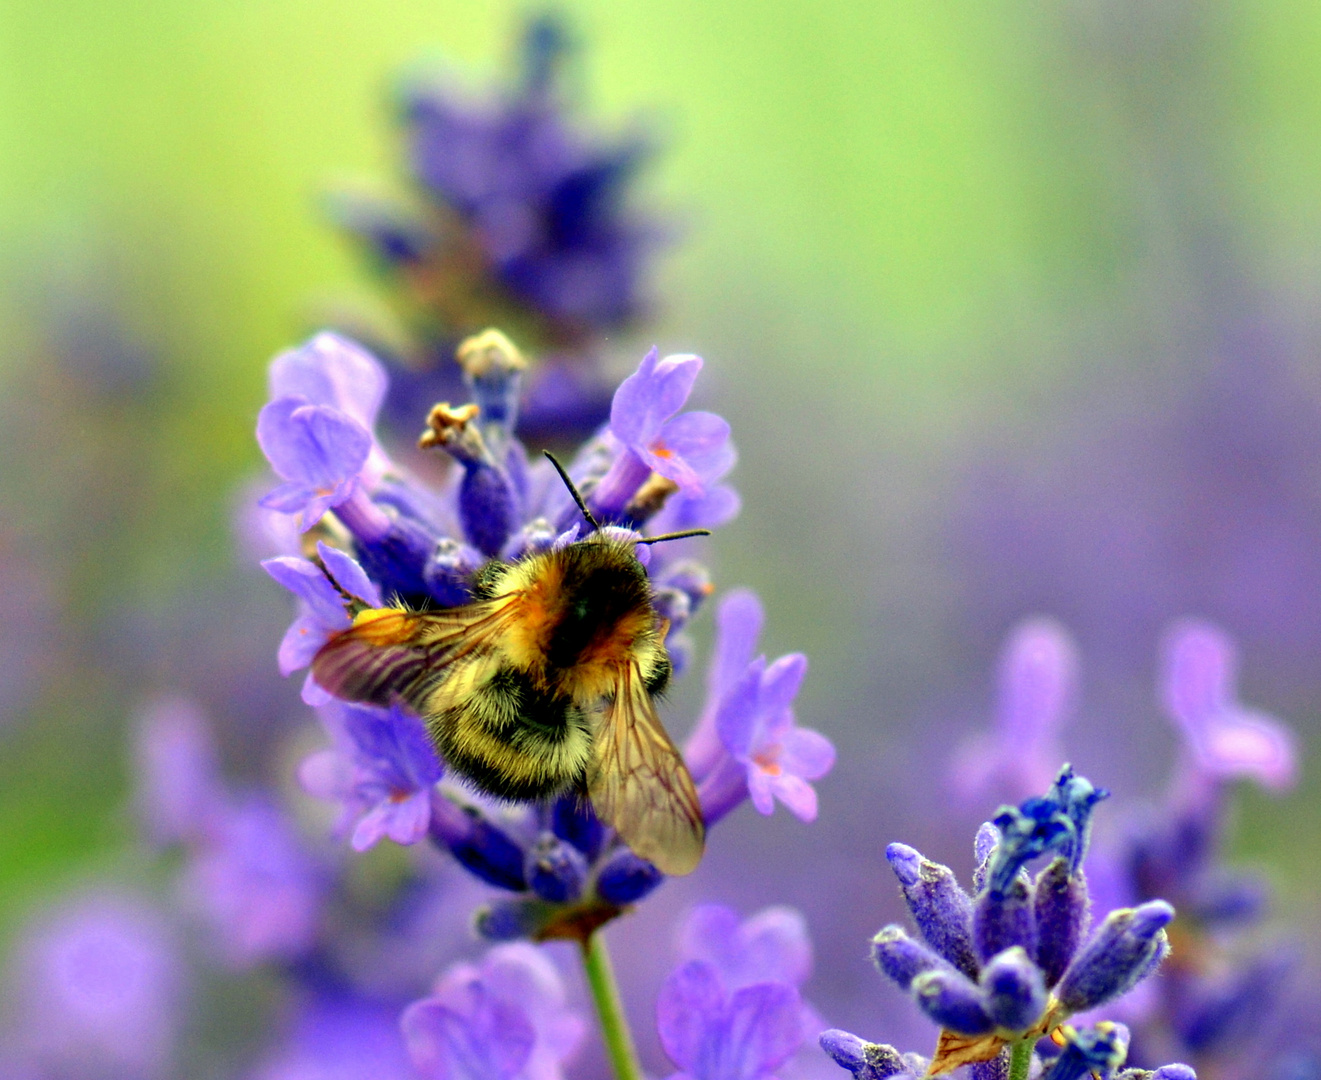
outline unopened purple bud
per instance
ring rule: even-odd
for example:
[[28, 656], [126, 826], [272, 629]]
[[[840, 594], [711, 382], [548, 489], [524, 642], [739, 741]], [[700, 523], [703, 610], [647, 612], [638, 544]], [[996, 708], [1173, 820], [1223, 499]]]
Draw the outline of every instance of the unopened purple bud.
[[1061, 857], [1054, 860], [1037, 877], [1033, 896], [1037, 938], [1036, 960], [1045, 977], [1047, 986], [1054, 986], [1060, 979], [1082, 941], [1089, 924], [1090, 902], [1086, 877], [1081, 873], [1071, 873], [1068, 859]]
[[1043, 1080], [1081, 1080], [1089, 1076], [1109, 1076], [1125, 1061], [1129, 1042], [1129, 1030], [1122, 1024], [1103, 1022], [1090, 1029], [1067, 1030], [1069, 1042], [1050, 1069], [1043, 1075]]
[[622, 906], [636, 902], [651, 892], [664, 881], [664, 874], [651, 863], [641, 858], [628, 849], [621, 847], [606, 857], [597, 877], [596, 892], [599, 898], [610, 904]]
[[1164, 928], [1174, 916], [1174, 909], [1165, 901], [1155, 900], [1135, 908], [1112, 911], [1102, 925], [1069, 965], [1056, 989], [1056, 996], [1070, 1013], [1088, 1010], [1127, 992], [1150, 972], [1169, 945]]
[[546, 832], [541, 835], [525, 856], [524, 874], [529, 886], [539, 897], [551, 903], [570, 903], [580, 896], [588, 872], [587, 862], [579, 851], [552, 833]]
[[892, 924], [883, 928], [872, 938], [872, 958], [877, 967], [903, 989], [907, 991], [915, 977], [924, 972], [936, 970], [954, 970], [946, 961], [921, 943], [912, 939], [902, 927]]
[[911, 990], [920, 1008], [940, 1026], [960, 1034], [973, 1036], [987, 1033], [995, 1027], [987, 1007], [988, 1003], [983, 991], [960, 972], [935, 970], [919, 974], [912, 981]]
[[984, 962], [1007, 949], [1017, 946], [1023, 948], [1029, 956], [1036, 953], [1036, 933], [1032, 897], [1025, 875], [1020, 874], [1003, 893], [985, 889], [974, 902], [974, 939], [979, 959]]
[[1224, 877], [1205, 883], [1198, 891], [1195, 907], [1190, 915], [1203, 925], [1213, 925], [1218, 928], [1255, 922], [1265, 914], [1270, 902], [1269, 888], [1266, 883], [1255, 877], [1245, 875]]
[[821, 1033], [818, 1041], [823, 1051], [838, 1065], [851, 1073], [855, 1080], [886, 1080], [891, 1077], [910, 1075], [908, 1065], [901, 1054], [892, 1046], [867, 1042], [848, 1032], [838, 1029], [830, 1029]]
[[575, 795], [567, 795], [559, 798], [553, 805], [551, 815], [551, 829], [555, 835], [571, 844], [586, 857], [588, 862], [594, 862], [600, 851], [605, 832], [604, 828], [589, 803]]
[[1171, 1063], [1155, 1070], [1151, 1075], [1152, 1080], [1197, 1080], [1195, 1071], [1192, 1067], [1182, 1063]]
[[1214, 1055], [1237, 1042], [1246, 1039], [1272, 1015], [1278, 1003], [1289, 973], [1296, 964], [1297, 958], [1293, 951], [1280, 949], [1255, 958], [1222, 982], [1210, 980], [1181, 1003], [1173, 1022], [1186, 1047], [1196, 1053]]
[[473, 915], [473, 929], [478, 936], [487, 941], [502, 942], [531, 938], [543, 927], [548, 913], [548, 907], [542, 900], [526, 898], [499, 900], [478, 909]]
[[516, 497], [507, 474], [493, 465], [465, 462], [465, 472], [459, 491], [459, 511], [465, 534], [471, 544], [490, 557], [498, 555], [517, 525], [519, 516]]
[[991, 959], [982, 972], [981, 985], [986, 994], [988, 1011], [997, 1026], [1012, 1031], [1025, 1031], [1039, 1020], [1047, 1004], [1048, 996], [1042, 975], [1025, 950], [1016, 946]]
[[440, 846], [448, 850], [465, 869], [487, 883], [515, 892], [524, 891], [527, 887], [524, 871], [525, 854], [522, 848], [475, 807], [457, 805], [438, 791], [432, 797], [431, 838]]
[[886, 857], [900, 882], [902, 894], [922, 936], [934, 950], [971, 978], [977, 977], [978, 965], [972, 942], [972, 901], [962, 889], [949, 868], [926, 859], [913, 848], [893, 842], [886, 850]]

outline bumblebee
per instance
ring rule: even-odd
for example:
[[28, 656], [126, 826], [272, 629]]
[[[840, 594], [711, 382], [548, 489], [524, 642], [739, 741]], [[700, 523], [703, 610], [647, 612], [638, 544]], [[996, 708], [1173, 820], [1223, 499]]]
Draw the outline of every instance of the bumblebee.
[[683, 760], [657, 715], [655, 699], [665, 688], [673, 670], [663, 641], [668, 627], [656, 614], [649, 580], [633, 546], [705, 532], [626, 540], [603, 532], [557, 462], [552, 458], [594, 531], [584, 539], [510, 563], [492, 561], [479, 571], [472, 585], [473, 603], [450, 609], [417, 612], [397, 607], [358, 609], [351, 626], [331, 638], [312, 660], [313, 677], [330, 693], [345, 700], [385, 705], [400, 698], [421, 715], [440, 755], [453, 770], [490, 795], [513, 800], [540, 800], [575, 791], [589, 799], [597, 815], [637, 853], [671, 876], [692, 872], [704, 852], [704, 825], [695, 786]]

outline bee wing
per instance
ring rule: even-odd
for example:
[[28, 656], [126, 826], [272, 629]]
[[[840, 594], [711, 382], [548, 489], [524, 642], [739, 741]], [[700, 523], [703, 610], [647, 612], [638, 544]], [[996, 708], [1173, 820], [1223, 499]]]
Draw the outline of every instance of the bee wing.
[[478, 652], [489, 651], [501, 631], [509, 611], [508, 597], [441, 611], [417, 612], [388, 608], [361, 611], [351, 627], [331, 637], [312, 660], [313, 679], [328, 692], [345, 700], [387, 705], [398, 696], [421, 711], [428, 694], [447, 669]]
[[588, 794], [599, 817], [614, 828], [635, 853], [652, 862], [666, 874], [681, 876], [694, 870], [704, 853], [704, 823], [694, 783], [682, 758], [661, 723], [636, 663], [622, 666], [614, 699], [594, 737], [594, 761], [588, 779]]

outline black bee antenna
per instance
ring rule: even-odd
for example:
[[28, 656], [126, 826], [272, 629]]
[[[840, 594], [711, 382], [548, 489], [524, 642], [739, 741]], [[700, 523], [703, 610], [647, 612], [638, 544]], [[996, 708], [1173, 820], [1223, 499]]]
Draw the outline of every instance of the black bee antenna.
[[694, 529], [649, 537], [643, 537], [635, 541], [636, 544], [652, 544], [660, 542], [699, 536], [711, 536], [711, 529]]
[[583, 516], [591, 525], [594, 531], [600, 531], [601, 525], [588, 508], [584, 500], [563, 466], [549, 450], [543, 450], [544, 456], [549, 460], [556, 470], [570, 493]]

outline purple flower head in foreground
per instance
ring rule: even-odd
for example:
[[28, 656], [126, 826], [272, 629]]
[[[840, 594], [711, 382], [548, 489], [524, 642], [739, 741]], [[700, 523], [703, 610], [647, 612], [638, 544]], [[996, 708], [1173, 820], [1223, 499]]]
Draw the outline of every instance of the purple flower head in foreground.
[[179, 953], [167, 927], [164, 913], [137, 899], [110, 894], [77, 898], [44, 915], [19, 944], [8, 977], [8, 999], [13, 1005], [4, 1042], [40, 1076], [110, 1076], [136, 1078], [158, 1077], [168, 1069], [181, 1022], [184, 984]]
[[759, 982], [778, 980], [800, 988], [812, 971], [812, 950], [803, 915], [790, 907], [769, 907], [744, 920], [732, 909], [723, 905], [703, 904], [694, 909], [681, 928], [679, 938], [681, 960], [686, 961], [698, 960], [715, 966], [727, 988], [733, 989]]
[[1191, 765], [1199, 772], [1214, 779], [1253, 778], [1267, 788], [1279, 790], [1290, 788], [1297, 779], [1297, 756], [1291, 732], [1273, 717], [1241, 706], [1236, 697], [1237, 653], [1229, 637], [1209, 623], [1186, 620], [1175, 625], [1167, 634], [1164, 650], [1163, 700], [1168, 711], [1181, 728]]
[[670, 1080], [773, 1080], [774, 1074], [802, 1045], [804, 1036], [801, 1015], [802, 1005], [797, 989], [789, 983], [777, 981], [756, 982], [731, 991], [714, 964], [699, 959], [685, 962], [666, 979], [657, 1002], [657, 1030], [666, 1053], [680, 1069]]
[[419, 717], [397, 703], [385, 710], [332, 702], [320, 712], [333, 740], [333, 747], [305, 759], [298, 774], [305, 789], [314, 796], [341, 801], [344, 813], [343, 826], [353, 822], [351, 846], [360, 852], [384, 837], [408, 846], [427, 836], [431, 814], [431, 791], [443, 773], [430, 739]]
[[514, 943], [491, 948], [480, 964], [457, 964], [440, 977], [431, 995], [408, 1006], [400, 1020], [411, 1061], [422, 1080], [563, 1080], [563, 1066], [573, 1057], [586, 1032], [585, 1020], [567, 1006], [565, 986], [557, 970], [544, 953], [530, 944]]
[[212, 834], [193, 851], [181, 884], [185, 900], [213, 930], [217, 947], [227, 963], [242, 968], [267, 959], [290, 959], [302, 955], [313, 945], [320, 930], [321, 910], [326, 884], [323, 868], [302, 846], [287, 815], [265, 796], [254, 794], [233, 802], [215, 822]]
[[752, 592], [737, 589], [721, 600], [716, 615], [716, 644], [708, 679], [708, 698], [700, 722], [690, 739], [686, 755], [699, 791], [708, 824], [716, 822], [749, 796], [758, 812], [769, 815], [777, 798], [802, 820], [811, 822], [817, 814], [817, 797], [809, 782], [825, 775], [834, 764], [834, 748], [819, 732], [796, 727], [792, 705], [808, 666], [803, 654], [790, 654], [768, 664], [764, 656], [753, 656], [763, 619], [760, 603]]
[[[895, 924], [885, 927], [872, 939], [873, 958], [880, 970], [913, 997], [920, 1009], [943, 1030], [931, 1070], [939, 1074], [964, 1064], [995, 1061], [1011, 1043], [1048, 1035], [1072, 1015], [1098, 1007], [1125, 994], [1154, 971], [1169, 948], [1165, 928], [1175, 913], [1162, 899], [1111, 912], [1089, 936], [1090, 902], [1083, 866], [1092, 809], [1104, 794], [1066, 765], [1047, 794], [1000, 810], [993, 824], [984, 825], [975, 840], [977, 895], [965, 893], [949, 868], [930, 861], [905, 844], [891, 844], [886, 853], [921, 939]], [[858, 1068], [869, 1067], [866, 1054], [838, 1039], [832, 1045]], [[1035, 876], [1028, 874], [1026, 864], [1045, 855], [1052, 858]]]
[[[523, 358], [505, 335], [491, 329], [464, 341], [458, 351], [472, 403], [434, 406], [419, 445], [441, 451], [451, 460], [449, 483], [433, 491], [387, 461], [378, 472], [363, 466], [350, 500], [331, 506], [319, 528], [316, 561], [287, 554], [262, 563], [269, 574], [298, 598], [300, 610], [279, 648], [280, 670], [287, 675], [309, 664], [332, 636], [346, 630], [362, 608], [378, 608], [387, 597], [415, 610], [455, 608], [470, 603], [475, 575], [494, 558], [511, 563], [575, 542], [590, 527], [550, 461], [531, 459], [515, 433]], [[421, 719], [404, 705], [337, 703], [309, 678], [303, 700], [321, 707], [334, 745], [303, 765], [304, 787], [341, 805], [340, 828], [359, 850], [383, 837], [410, 844], [425, 835], [479, 879], [508, 893], [478, 913], [477, 929], [487, 939], [582, 937], [652, 891], [664, 878], [656, 866], [630, 851], [577, 794], [566, 794], [542, 806], [496, 806], [450, 783], [438, 788], [442, 768]], [[694, 356], [659, 359], [653, 351], [616, 395], [616, 418], [624, 440], [606, 431], [569, 458], [566, 469], [609, 535], [622, 542], [643, 541], [684, 492], [690, 473], [698, 485], [717, 482], [735, 461], [725, 422], [707, 414], [679, 414], [702, 363]], [[807, 821], [816, 815], [815, 795], [808, 782], [829, 770], [834, 751], [821, 735], [795, 728], [792, 705], [807, 664], [799, 654], [770, 663], [752, 655], [756, 635], [734, 625], [742, 618], [761, 624], [761, 610], [752, 594], [742, 592], [721, 617], [722, 655], [712, 674], [715, 692], [702, 722], [713, 751], [691, 765], [699, 780], [711, 771], [717, 802], [704, 805], [708, 825], [748, 796], [766, 814], [777, 797]], [[365, 426], [379, 403], [379, 386], [357, 352], [346, 359], [334, 338], [321, 339], [281, 358], [273, 392], [294, 391]], [[651, 583], [656, 624], [666, 628], [677, 672], [687, 657], [686, 626], [713, 590], [706, 568], [670, 545], [636, 544], [636, 554]], [[708, 512], [727, 518], [734, 503], [711, 499], [718, 487], [682, 505], [689, 520]]]
[[1071, 709], [1078, 679], [1077, 649], [1065, 628], [1053, 619], [1037, 617], [1023, 621], [1011, 633], [1004, 646], [999, 665], [999, 699], [993, 732], [973, 735], [957, 750], [953, 772], [953, 787], [960, 797], [970, 801], [992, 792], [1020, 800], [1051, 783], [1061, 756], [1058, 734]]

